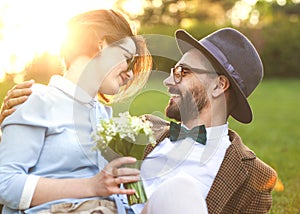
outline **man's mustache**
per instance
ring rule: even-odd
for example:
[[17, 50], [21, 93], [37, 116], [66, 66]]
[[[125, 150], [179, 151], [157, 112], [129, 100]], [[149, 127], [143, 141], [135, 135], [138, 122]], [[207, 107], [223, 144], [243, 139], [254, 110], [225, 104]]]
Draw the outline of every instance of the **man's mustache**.
[[181, 91], [175, 88], [170, 87], [168, 90], [169, 93], [172, 94], [176, 94], [181, 96], [182, 95]]

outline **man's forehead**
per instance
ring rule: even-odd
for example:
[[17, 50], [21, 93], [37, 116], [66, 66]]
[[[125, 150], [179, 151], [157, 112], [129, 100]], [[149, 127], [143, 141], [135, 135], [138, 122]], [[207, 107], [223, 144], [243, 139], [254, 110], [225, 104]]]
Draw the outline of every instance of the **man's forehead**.
[[190, 66], [191, 67], [208, 70], [213, 70], [213, 66], [212, 65], [205, 55], [197, 49], [194, 48], [186, 52], [178, 62], [177, 64], [185, 64]]

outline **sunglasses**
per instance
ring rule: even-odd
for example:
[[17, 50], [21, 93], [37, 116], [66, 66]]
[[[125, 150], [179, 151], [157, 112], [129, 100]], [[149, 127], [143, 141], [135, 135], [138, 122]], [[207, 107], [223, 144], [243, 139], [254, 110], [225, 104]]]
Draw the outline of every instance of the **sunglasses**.
[[210, 74], [216, 74], [216, 72], [214, 72], [202, 69], [189, 67], [180, 65], [173, 68], [171, 68], [171, 74], [173, 77], [175, 83], [178, 84], [182, 81], [182, 79], [186, 74], [194, 72], [196, 73], [203, 74], [205, 73]]
[[131, 69], [132, 71], [134, 67], [136, 62], [137, 62], [137, 59], [139, 55], [137, 54], [136, 54], [131, 57], [132, 58], [126, 59], [126, 60], [128, 67], [127, 68], [127, 72], [131, 71]]

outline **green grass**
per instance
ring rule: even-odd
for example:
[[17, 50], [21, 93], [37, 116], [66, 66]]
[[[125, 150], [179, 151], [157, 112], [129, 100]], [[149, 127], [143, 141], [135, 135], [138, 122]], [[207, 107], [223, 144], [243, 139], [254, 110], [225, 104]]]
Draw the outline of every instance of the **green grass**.
[[[229, 126], [238, 132], [247, 146], [254, 150], [257, 156], [275, 169], [284, 186], [284, 191], [273, 191], [273, 204], [270, 214], [291, 214], [300, 213], [300, 139], [300, 132], [299, 128], [300, 120], [300, 98], [299, 94], [300, 90], [300, 79], [291, 80], [279, 79], [271, 80], [265, 79], [249, 99], [254, 113], [254, 118], [252, 123], [247, 125], [239, 123], [230, 118], [229, 122]], [[149, 82], [143, 91], [133, 99], [127, 102], [117, 106], [113, 106], [115, 113], [127, 110], [132, 114], [139, 115], [146, 113], [152, 113], [163, 117], [164, 109], [168, 101], [168, 95], [165, 88], [162, 84], [162, 79], [166, 77], [166, 74], [158, 72], [152, 75]], [[4, 96], [4, 92], [8, 87], [4, 83], [0, 83], [1, 90], [0, 99]]]
[[281, 192], [273, 191], [273, 206], [271, 212], [273, 214], [289, 214], [300, 213], [300, 164], [300, 132], [299, 128], [300, 120], [300, 98], [299, 94], [300, 88], [300, 80], [265, 80], [250, 98], [250, 102], [252, 106], [254, 114], [254, 121], [249, 125], [241, 125], [230, 119], [230, 126], [238, 131], [248, 146], [256, 152], [257, 156], [273, 167], [277, 171], [278, 175], [284, 186], [284, 191]]

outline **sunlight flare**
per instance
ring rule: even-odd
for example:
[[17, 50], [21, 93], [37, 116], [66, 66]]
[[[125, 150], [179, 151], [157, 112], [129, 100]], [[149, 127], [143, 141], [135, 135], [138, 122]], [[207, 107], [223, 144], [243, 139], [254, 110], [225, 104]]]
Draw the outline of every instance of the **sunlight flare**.
[[142, 15], [144, 13], [143, 6], [145, 3], [145, 1], [143, 0], [129, 0], [125, 1], [122, 5], [122, 7], [125, 11], [133, 16]]
[[112, 8], [115, 2], [114, 0], [106, 1], [108, 0], [55, 0], [51, 1], [47, 0], [1, 0], [0, 7], [0, 57], [1, 61], [0, 66], [0, 78], [4, 78], [5, 73], [17, 73], [23, 71], [27, 63], [31, 61], [35, 56], [46, 52], [53, 55], [57, 55], [59, 52], [59, 48], [65, 32], [65, 24], [71, 17], [79, 13], [94, 9], [106, 8], [104, 9]]

